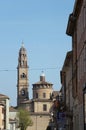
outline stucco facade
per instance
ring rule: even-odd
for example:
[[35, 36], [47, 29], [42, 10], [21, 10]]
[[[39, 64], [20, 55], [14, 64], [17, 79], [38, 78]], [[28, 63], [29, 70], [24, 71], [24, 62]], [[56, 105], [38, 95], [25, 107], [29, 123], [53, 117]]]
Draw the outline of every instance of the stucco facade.
[[86, 111], [84, 96], [85, 93], [84, 92], [86, 85], [85, 86], [86, 82], [86, 0], [76, 0], [74, 6], [73, 12], [71, 13], [69, 17], [67, 29], [66, 33], [70, 36], [72, 37], [72, 43], [73, 59], [73, 63], [72, 70], [73, 68], [72, 76], [73, 98], [74, 98], [73, 109], [73, 130], [84, 130], [86, 129], [85, 114], [84, 112]]
[[[1, 113], [2, 113], [2, 119], [4, 118], [4, 120], [1, 120], [1, 122], [3, 122], [3, 127], [4, 127], [4, 129], [8, 129], [9, 130], [10, 129], [10, 125], [9, 125], [9, 97], [7, 97], [6, 95], [0, 94], [0, 101], [3, 104], [3, 107], [1, 107], [1, 110], [2, 112]], [[3, 113], [4, 112], [4, 113]], [[3, 115], [4, 114], [4, 115]]]
[[39, 114], [35, 114], [31, 115], [31, 118], [34, 124], [32, 125], [34, 126], [30, 126], [26, 129], [29, 130], [41, 130], [39, 129], [43, 130], [47, 130], [46, 129], [49, 124], [49, 119], [50, 115], [48, 114], [43, 115], [45, 114], [42, 115], [41, 113]]
[[4, 119], [4, 106], [1, 102], [0, 104], [0, 129], [4, 129], [4, 121], [3, 123]]
[[22, 45], [19, 51], [18, 63], [17, 72], [18, 72], [17, 75], [18, 79], [17, 80], [17, 104], [19, 108], [20, 106], [25, 109], [27, 109], [30, 113], [33, 123], [33, 126], [28, 127], [27, 130], [41, 130], [39, 129], [44, 130], [46, 130], [48, 125], [49, 125], [50, 118], [50, 114], [53, 102], [52, 103], [52, 99], [51, 96], [52, 98], [53, 88], [53, 84], [49, 82], [47, 82], [45, 78], [45, 75], [42, 71], [42, 75], [41, 73], [39, 81], [33, 84], [32, 83], [32, 88], [33, 98], [31, 99], [29, 99], [29, 81], [28, 68], [27, 55], [26, 50], [24, 46], [25, 45]]

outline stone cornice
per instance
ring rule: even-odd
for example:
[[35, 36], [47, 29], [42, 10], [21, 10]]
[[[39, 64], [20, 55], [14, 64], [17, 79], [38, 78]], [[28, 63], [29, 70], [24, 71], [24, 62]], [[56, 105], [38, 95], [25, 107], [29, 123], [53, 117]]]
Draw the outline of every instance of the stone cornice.
[[76, 22], [80, 13], [81, 8], [82, 6], [83, 0], [76, 0], [74, 6], [73, 13], [70, 14], [69, 17], [66, 31], [66, 34], [72, 36], [74, 31], [75, 25], [76, 27]]

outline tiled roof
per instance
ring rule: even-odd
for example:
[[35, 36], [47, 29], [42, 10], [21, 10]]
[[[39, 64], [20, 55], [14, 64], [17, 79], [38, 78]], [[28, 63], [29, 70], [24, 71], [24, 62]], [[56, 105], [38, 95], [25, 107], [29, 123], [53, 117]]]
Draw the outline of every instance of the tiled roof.
[[40, 81], [33, 84], [34, 85], [52, 85], [54, 84], [44, 81]]
[[0, 99], [9, 99], [9, 97], [5, 95], [1, 94], [0, 95]]

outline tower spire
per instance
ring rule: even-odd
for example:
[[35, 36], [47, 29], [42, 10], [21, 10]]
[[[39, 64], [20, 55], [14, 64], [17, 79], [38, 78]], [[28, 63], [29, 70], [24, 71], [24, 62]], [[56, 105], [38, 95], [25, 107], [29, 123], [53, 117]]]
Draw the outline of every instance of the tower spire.
[[24, 47], [24, 42], [22, 40], [22, 47]]

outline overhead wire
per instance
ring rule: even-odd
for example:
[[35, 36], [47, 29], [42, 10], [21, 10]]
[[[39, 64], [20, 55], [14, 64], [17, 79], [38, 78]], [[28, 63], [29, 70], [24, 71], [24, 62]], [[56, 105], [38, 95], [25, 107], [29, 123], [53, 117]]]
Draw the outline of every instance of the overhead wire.
[[[53, 69], [57, 69], [57, 67], [50, 67], [48, 68], [29, 68], [29, 70], [48, 70], [51, 69], [49, 70]], [[18, 69], [0, 69], [0, 73], [2, 71], [8, 72], [9, 71], [16, 71]]]

